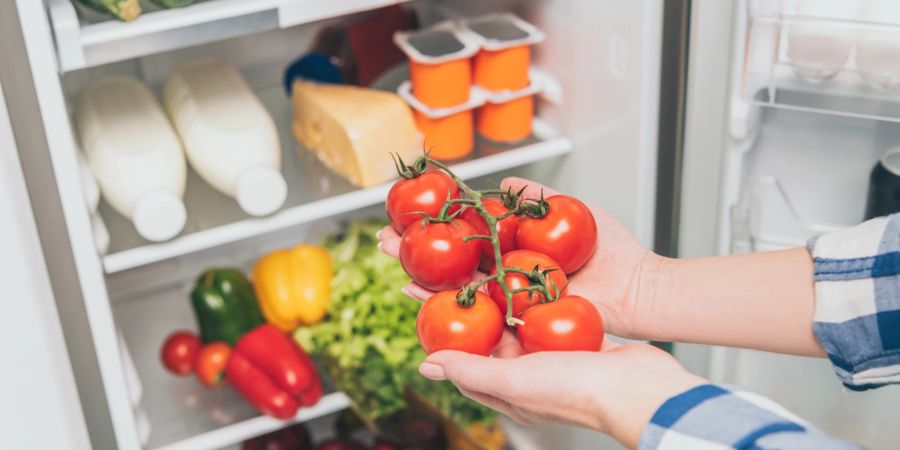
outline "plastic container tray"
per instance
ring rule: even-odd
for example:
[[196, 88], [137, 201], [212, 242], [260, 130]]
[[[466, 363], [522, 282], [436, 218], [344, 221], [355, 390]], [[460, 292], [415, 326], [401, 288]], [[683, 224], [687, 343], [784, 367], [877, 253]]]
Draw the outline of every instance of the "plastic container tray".
[[411, 32], [396, 32], [393, 40], [407, 56], [409, 61], [412, 92], [420, 102], [430, 108], [446, 108], [464, 104], [469, 101], [472, 82], [472, 73], [470, 60], [479, 50], [478, 42], [471, 35], [457, 28], [450, 22], [443, 22], [428, 28]]
[[506, 13], [497, 13], [464, 20], [461, 25], [477, 40], [480, 50], [474, 58], [474, 83], [480, 87], [492, 91], [520, 90], [529, 87], [529, 68], [531, 64], [531, 46], [544, 40], [545, 34], [529, 23], [512, 14]]

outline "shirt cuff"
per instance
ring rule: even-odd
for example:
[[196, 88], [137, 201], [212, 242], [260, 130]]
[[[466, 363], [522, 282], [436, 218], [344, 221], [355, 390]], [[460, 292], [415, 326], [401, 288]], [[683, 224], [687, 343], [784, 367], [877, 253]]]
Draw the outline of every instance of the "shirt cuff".
[[696, 387], [669, 399], [658, 409], [643, 432], [638, 445], [638, 450], [715, 449], [748, 449], [769, 448], [792, 449], [858, 449], [859, 447], [831, 437], [812, 427], [779, 405], [765, 398], [748, 392], [731, 390], [716, 385], [708, 384]]
[[813, 331], [828, 354], [838, 376], [847, 387], [854, 390], [864, 390], [892, 383], [900, 383], [900, 213], [890, 216], [871, 220], [855, 227], [823, 235], [811, 240], [808, 246], [814, 261], [814, 274], [816, 298]]

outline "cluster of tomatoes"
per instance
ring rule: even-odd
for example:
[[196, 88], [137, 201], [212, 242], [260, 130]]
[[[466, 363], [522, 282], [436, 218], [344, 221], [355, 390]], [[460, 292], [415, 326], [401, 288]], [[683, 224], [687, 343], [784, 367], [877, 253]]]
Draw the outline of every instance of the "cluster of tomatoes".
[[160, 355], [163, 365], [170, 373], [180, 376], [185, 376], [195, 373], [200, 383], [209, 388], [215, 388], [220, 386], [224, 380], [224, 373], [232, 348], [221, 342], [214, 342], [203, 346], [199, 336], [189, 331], [177, 331], [170, 334], [166, 339], [161, 349]]
[[[449, 349], [484, 355], [490, 354], [498, 343], [506, 325], [513, 326], [525, 352], [550, 351], [599, 351], [603, 337], [603, 323], [598, 311], [586, 298], [567, 294], [568, 276], [579, 270], [591, 258], [597, 247], [597, 225], [589, 207], [571, 196], [558, 195], [537, 199], [522, 198], [522, 193], [491, 191], [500, 195], [500, 199], [483, 197], [456, 180], [445, 172], [417, 164], [406, 168], [402, 179], [392, 186], [386, 201], [387, 214], [394, 229], [401, 234], [399, 257], [404, 270], [416, 283], [436, 293], [425, 302], [418, 315], [417, 328], [419, 340], [426, 353]], [[494, 234], [482, 213], [489, 215], [496, 226]], [[487, 274], [485, 279], [477, 276], [479, 270]], [[502, 269], [499, 275], [496, 264], [499, 259]], [[478, 289], [486, 280], [486, 291]]]

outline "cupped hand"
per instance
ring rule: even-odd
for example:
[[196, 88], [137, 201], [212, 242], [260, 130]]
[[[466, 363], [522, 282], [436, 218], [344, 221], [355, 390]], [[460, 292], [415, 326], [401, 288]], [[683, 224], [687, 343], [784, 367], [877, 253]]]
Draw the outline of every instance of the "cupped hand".
[[442, 351], [431, 354], [419, 368], [421, 375], [433, 380], [450, 380], [468, 397], [505, 414], [517, 422], [528, 425], [538, 421], [548, 420], [591, 428], [610, 435], [629, 448], [635, 448], [642, 431], [660, 405], [673, 396], [704, 383], [703, 379], [689, 373], [668, 353], [646, 344], [619, 345], [606, 338], [602, 352], [541, 352], [524, 355], [514, 336], [507, 331], [493, 357], [486, 357], [455, 351]]
[[[654, 300], [653, 275], [662, 258], [641, 245], [634, 235], [609, 213], [589, 204], [598, 225], [598, 242], [596, 252], [580, 270], [569, 276], [568, 293], [582, 296], [592, 301], [603, 317], [608, 332], [619, 336], [642, 339], [641, 330], [646, 328], [649, 317], [648, 311]], [[507, 178], [501, 184], [502, 188], [517, 191], [524, 187], [526, 197], [539, 198], [542, 190], [545, 197], [558, 193], [538, 183], [520, 178]], [[397, 257], [399, 253], [400, 235], [389, 225], [379, 232], [382, 250], [392, 256]], [[411, 282], [403, 291], [410, 296], [424, 300], [434, 293]], [[479, 273], [477, 277], [485, 276]]]

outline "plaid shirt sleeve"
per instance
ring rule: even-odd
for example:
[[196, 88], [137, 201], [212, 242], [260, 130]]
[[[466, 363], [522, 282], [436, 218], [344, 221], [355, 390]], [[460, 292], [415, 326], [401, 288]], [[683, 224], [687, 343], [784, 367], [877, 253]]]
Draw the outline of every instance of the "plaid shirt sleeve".
[[817, 338], [828, 354], [838, 377], [851, 390], [864, 390], [900, 382], [900, 213], [871, 220], [855, 227], [823, 235], [810, 241], [809, 246], [815, 265], [814, 273], [816, 297], [813, 329]]
[[764, 450], [772, 449], [787, 450], [858, 450], [860, 447], [832, 437], [809, 425], [779, 405], [761, 396], [743, 391], [732, 390], [712, 384], [708, 384], [693, 388], [666, 401], [656, 412], [643, 432], [637, 450], [725, 450], [729, 449]]

